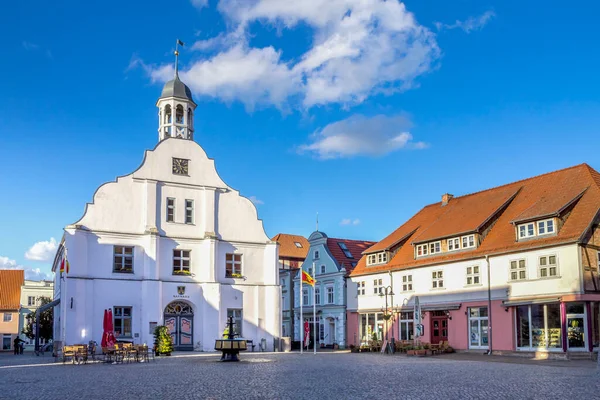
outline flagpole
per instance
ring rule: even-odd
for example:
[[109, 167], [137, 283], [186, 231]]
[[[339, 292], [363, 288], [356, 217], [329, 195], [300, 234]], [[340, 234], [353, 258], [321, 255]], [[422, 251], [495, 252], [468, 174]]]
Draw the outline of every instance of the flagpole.
[[301, 265], [300, 272], [300, 289], [299, 293], [300, 301], [300, 327], [301, 349], [301, 354], [303, 354], [304, 341], [305, 337], [304, 329], [303, 308], [303, 282], [302, 284], [303, 278], [303, 268]]
[[313, 353], [316, 354], [317, 344], [317, 336], [319, 333], [317, 328], [318, 328], [316, 317], [316, 283], [315, 264], [313, 260], [313, 272], [312, 270], [313, 276], [313, 312], [314, 334], [314, 338], [313, 349], [314, 349]]

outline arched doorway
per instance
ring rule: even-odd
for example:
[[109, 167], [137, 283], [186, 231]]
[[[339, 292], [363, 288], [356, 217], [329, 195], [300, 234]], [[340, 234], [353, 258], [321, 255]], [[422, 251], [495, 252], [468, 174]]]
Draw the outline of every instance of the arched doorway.
[[191, 306], [187, 303], [180, 301], [175, 301], [166, 306], [164, 313], [164, 323], [169, 329], [173, 342], [174, 350], [178, 351], [193, 350], [193, 311]]

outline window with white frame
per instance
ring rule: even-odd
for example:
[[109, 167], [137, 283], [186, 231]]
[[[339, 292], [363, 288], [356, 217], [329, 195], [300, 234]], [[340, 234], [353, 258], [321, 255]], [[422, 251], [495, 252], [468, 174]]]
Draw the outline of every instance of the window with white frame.
[[321, 265], [320, 268], [320, 273], [323, 274], [326, 272], [326, 267], [325, 265]]
[[387, 253], [383, 252], [378, 254], [378, 263], [383, 263], [387, 262]]
[[377, 295], [383, 293], [383, 284], [382, 279], [374, 279], [373, 288], [373, 293]]
[[319, 259], [319, 251], [317, 250], [314, 251], [314, 256], [313, 258], [315, 259]]
[[358, 282], [357, 283], [357, 295], [365, 295], [366, 291], [365, 286], [365, 281], [360, 281]]
[[4, 313], [3, 318], [3, 322], [11, 322], [12, 320], [12, 313]]
[[242, 254], [238, 254], [228, 253], [226, 256], [226, 272], [225, 276], [228, 278], [242, 278]]
[[377, 263], [377, 255], [375, 254], [370, 254], [369, 256], [368, 254], [367, 260], [369, 265], [372, 265]]
[[459, 250], [460, 248], [460, 239], [458, 238], [450, 238], [452, 239], [448, 239], [448, 251], [452, 251]]
[[423, 244], [421, 245], [417, 245], [417, 256], [424, 256], [428, 254], [428, 246], [427, 244]]
[[399, 326], [400, 330], [400, 340], [412, 340], [414, 335], [414, 312], [401, 312], [400, 315], [400, 322]]
[[541, 278], [550, 277], [554, 277], [558, 275], [557, 260], [556, 255], [550, 255], [544, 256], [539, 257], [539, 277]]
[[174, 222], [175, 208], [175, 199], [173, 198], [167, 198], [166, 220], [168, 222]]
[[542, 235], [551, 234], [555, 232], [554, 225], [554, 220], [552, 219], [547, 219], [549, 220], [538, 221], [537, 224], [538, 231], [538, 235]]
[[227, 309], [227, 321], [229, 321], [229, 317], [232, 317], [234, 323], [233, 330], [237, 338], [238, 337], [242, 337], [243, 310], [241, 309]]
[[436, 289], [442, 288], [444, 287], [443, 276], [443, 271], [439, 270], [440, 271], [433, 271], [432, 274], [432, 288]]
[[35, 296], [28, 296], [27, 305], [30, 306], [34, 306], [35, 304]]
[[114, 330], [116, 334], [117, 338], [122, 337], [132, 337], [132, 307], [126, 307], [114, 306], [114, 314], [113, 318], [114, 322]]
[[186, 198], [185, 203], [185, 223], [188, 224], [193, 224], [193, 219], [194, 201]]
[[316, 305], [320, 305], [321, 303], [321, 299], [320, 288], [316, 287], [318, 288], [313, 289], [315, 290], [315, 303]]
[[191, 260], [190, 257], [190, 250], [173, 249], [173, 275], [189, 275], [190, 273]]
[[299, 242], [294, 242], [295, 246], [298, 248], [303, 248], [302, 244]]
[[309, 305], [309, 300], [308, 289], [303, 289], [302, 296], [302, 304], [305, 305]]
[[441, 242], [439, 241], [435, 242], [433, 242], [429, 244], [429, 253], [432, 254], [436, 254], [441, 252]]
[[514, 281], [521, 280], [527, 280], [526, 265], [526, 259], [520, 259], [518, 260], [514, 260], [510, 261], [510, 280]]
[[332, 286], [328, 286], [326, 287], [327, 299], [327, 304], [333, 304], [334, 302], [334, 287]]
[[406, 292], [407, 291], [413, 291], [412, 276], [411, 274], [409, 275], [404, 275], [402, 278], [402, 290]]
[[471, 248], [475, 247], [475, 244], [474, 235], [470, 235], [466, 236], [463, 236], [462, 239], [462, 247], [463, 249], [467, 248]]
[[479, 285], [480, 283], [480, 271], [479, 266], [470, 266], [466, 268], [466, 284], [469, 285]]
[[133, 246], [114, 246], [113, 272], [118, 273], [133, 273], [133, 266], [134, 250]]
[[518, 226], [519, 236], [519, 238], [526, 238], [535, 236], [535, 225], [532, 221], [532, 223], [523, 224]]

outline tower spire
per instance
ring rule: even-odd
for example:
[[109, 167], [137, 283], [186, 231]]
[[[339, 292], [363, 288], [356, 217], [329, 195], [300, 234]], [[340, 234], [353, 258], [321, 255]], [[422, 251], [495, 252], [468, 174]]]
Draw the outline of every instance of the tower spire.
[[175, 78], [178, 78], [178, 58], [179, 54], [178, 47], [179, 45], [184, 46], [184, 44], [181, 40], [177, 39], [176, 44], [176, 48], [174, 52], [175, 58]]
[[316, 229], [317, 233], [319, 231], [319, 227], [318, 224], [319, 226], [318, 215], [318, 211], [316, 214]]

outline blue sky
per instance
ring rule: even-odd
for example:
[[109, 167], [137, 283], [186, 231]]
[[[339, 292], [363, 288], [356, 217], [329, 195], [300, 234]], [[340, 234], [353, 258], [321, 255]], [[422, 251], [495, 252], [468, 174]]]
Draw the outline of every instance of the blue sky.
[[164, 81], [172, 76], [174, 43], [177, 37], [187, 44], [181, 52], [181, 77], [193, 90], [196, 101], [196, 141], [209, 153], [225, 182], [255, 200], [269, 236], [282, 232], [310, 235], [318, 210], [321, 230], [330, 236], [374, 240], [383, 238], [423, 206], [438, 201], [444, 192], [460, 195], [584, 162], [598, 169], [598, 129], [600, 125], [598, 32], [595, 25], [600, 6], [590, 1], [586, 8], [545, 1], [391, 1], [319, 0], [288, 2], [269, 0], [180, 0], [169, 3], [149, 1], [59, 2], [10, 2], [3, 7], [7, 17], [0, 26], [2, 93], [0, 100], [0, 205], [3, 228], [0, 232], [0, 266], [26, 268], [30, 277], [48, 272], [54, 242], [60, 240], [63, 226], [78, 220], [98, 185], [134, 170], [140, 164], [144, 151], [157, 143], [155, 103]]

